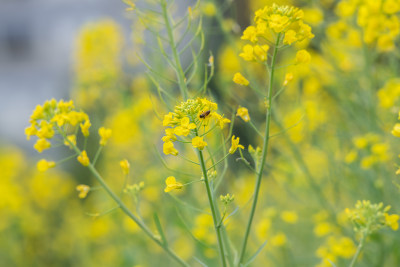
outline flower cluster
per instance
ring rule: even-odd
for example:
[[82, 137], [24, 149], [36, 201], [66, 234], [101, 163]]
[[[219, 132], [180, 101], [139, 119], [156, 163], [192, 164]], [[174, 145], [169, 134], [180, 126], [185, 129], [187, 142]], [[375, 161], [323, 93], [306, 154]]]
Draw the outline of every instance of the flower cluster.
[[393, 230], [397, 230], [399, 226], [398, 221], [400, 216], [396, 214], [389, 215], [388, 212], [391, 207], [389, 206], [384, 207], [383, 203], [375, 204], [371, 204], [370, 201], [362, 200], [364, 201], [358, 201], [355, 206], [355, 209], [346, 209], [346, 213], [353, 224], [355, 232], [368, 235], [372, 233], [377, 230], [386, 226], [392, 228]]
[[392, 51], [395, 49], [395, 42], [400, 32], [400, 23], [398, 15], [400, 8], [400, 2], [395, 0], [384, 0], [380, 1], [372, 0], [365, 0], [361, 1], [357, 0], [342, 0], [337, 7], [337, 14], [344, 19], [351, 16], [357, 12], [357, 24], [363, 29], [363, 38], [365, 43], [375, 45], [380, 52]]
[[[64, 100], [57, 101], [54, 99], [47, 101], [43, 105], [37, 105], [30, 118], [30, 126], [25, 129], [25, 133], [29, 141], [31, 136], [37, 136], [38, 138], [34, 146], [34, 147], [39, 153], [51, 147], [50, 141], [56, 133], [64, 133], [68, 130], [68, 127], [80, 125], [83, 136], [89, 136], [89, 128], [91, 125], [87, 114], [76, 109], [72, 101], [65, 102]], [[70, 143], [76, 143], [76, 139], [75, 135], [70, 135], [65, 138], [68, 145]]]
[[[51, 141], [57, 134], [61, 136], [62, 140], [61, 144], [75, 150], [75, 152], [79, 153], [77, 159], [83, 166], [87, 166], [91, 163], [85, 150], [81, 151], [76, 147], [78, 128], [79, 127], [83, 136], [86, 138], [89, 136], [89, 129], [91, 125], [88, 115], [84, 112], [76, 109], [72, 100], [67, 102], [63, 100], [57, 101], [53, 99], [47, 101], [42, 105], [37, 105], [30, 118], [30, 126], [24, 130], [28, 140], [33, 136], [39, 137], [33, 147], [40, 153], [52, 146]], [[100, 141], [99, 142], [101, 146], [105, 146], [112, 134], [112, 130], [102, 127], [99, 130]], [[55, 162], [42, 159], [38, 163], [36, 168], [40, 171], [45, 171], [50, 168], [53, 168], [56, 164]]]
[[163, 151], [166, 155], [171, 154], [177, 156], [178, 152], [174, 146], [173, 142], [179, 139], [177, 138], [190, 136], [193, 147], [202, 150], [207, 144], [204, 140], [204, 136], [200, 136], [200, 130], [203, 126], [205, 131], [209, 126], [211, 121], [214, 121], [217, 126], [223, 129], [225, 124], [231, 121], [216, 112], [218, 105], [204, 98], [198, 98], [196, 99], [190, 99], [176, 106], [173, 113], [171, 112], [164, 116], [163, 125], [170, 128], [165, 129], [165, 135], [162, 139], [164, 143], [163, 147]]
[[303, 22], [303, 18], [304, 14], [303, 11], [297, 8], [288, 6], [279, 6], [275, 4], [271, 6], [267, 6], [262, 9], [257, 10], [255, 13], [255, 24], [246, 28], [242, 35], [241, 39], [248, 40], [253, 44], [248, 44], [243, 47], [243, 51], [240, 55], [245, 61], [255, 61], [262, 62], [266, 61], [269, 48], [269, 45], [265, 44], [265, 40], [271, 40], [271, 34], [276, 35], [283, 36], [283, 44], [290, 45], [296, 42], [300, 42], [304, 40], [313, 38], [314, 36], [311, 31], [311, 27]]

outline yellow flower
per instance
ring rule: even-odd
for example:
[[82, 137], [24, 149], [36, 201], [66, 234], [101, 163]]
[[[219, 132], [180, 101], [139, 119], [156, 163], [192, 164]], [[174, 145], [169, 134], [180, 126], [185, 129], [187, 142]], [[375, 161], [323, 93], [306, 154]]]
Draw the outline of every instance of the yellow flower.
[[287, 240], [286, 235], [280, 232], [278, 234], [274, 235], [271, 239], [271, 244], [276, 247], [284, 246], [286, 244]]
[[206, 145], [207, 147], [207, 144], [204, 140], [203, 142], [203, 137], [202, 137], [197, 136], [192, 139], [192, 144], [194, 148], [198, 148], [199, 150], [203, 150]]
[[181, 189], [183, 186], [183, 184], [176, 181], [176, 178], [173, 176], [169, 176], [166, 180], [165, 182], [166, 184], [165, 192], [169, 192], [175, 189]]
[[297, 41], [296, 34], [297, 33], [293, 30], [288, 30], [285, 34], [285, 36], [283, 42], [285, 44], [291, 45], [293, 42]]
[[237, 112], [236, 116], [239, 116], [246, 122], [250, 121], [250, 117], [248, 111], [248, 109], [244, 107], [239, 107], [237, 111]]
[[52, 168], [56, 166], [55, 162], [53, 161], [46, 161], [45, 159], [41, 159], [37, 164], [37, 167], [38, 171], [43, 172], [49, 169], [50, 168]]
[[172, 128], [168, 128], [164, 130], [166, 135], [162, 137], [162, 141], [165, 142], [172, 141], [176, 141], [177, 139], [175, 135], [174, 134], [174, 129]]
[[173, 113], [169, 112], [168, 114], [164, 116], [163, 125], [164, 126], [168, 126], [172, 124], [173, 120]]
[[253, 46], [248, 44], [243, 47], [243, 52], [238, 55], [243, 58], [243, 59], [247, 61], [251, 61], [255, 60], [254, 51]]
[[90, 187], [87, 185], [81, 184], [76, 187], [77, 192], [78, 190], [79, 192], [79, 193], [78, 197], [82, 199], [85, 198], [90, 190]]
[[68, 139], [64, 141], [64, 145], [65, 145], [71, 149], [72, 149], [72, 145], [75, 145], [76, 147], [76, 136], [74, 135], [69, 135], [65, 138]]
[[42, 138], [51, 139], [54, 135], [53, 124], [49, 123], [46, 121], [42, 120], [40, 123], [40, 127], [36, 134], [38, 138]]
[[37, 105], [30, 118], [32, 120], [36, 120], [43, 119], [45, 116], [44, 112], [44, 108], [40, 105]]
[[170, 141], [168, 141], [163, 144], [163, 150], [164, 154], [169, 155], [167, 154], [171, 154], [175, 156], [178, 155], [178, 151], [174, 148], [174, 144]]
[[86, 120], [83, 124], [81, 123], [80, 125], [82, 134], [86, 137], [90, 136], [89, 135], [89, 129], [91, 126], [91, 124], [89, 120]]
[[311, 58], [310, 54], [305, 50], [303, 49], [301, 50], [299, 50], [296, 54], [295, 63], [297, 64], [306, 63], [310, 62]]
[[243, 34], [241, 38], [243, 40], [248, 40], [254, 43], [258, 41], [257, 35], [257, 31], [256, 27], [252, 26], [248, 26], [243, 32]]
[[26, 128], [25, 129], [25, 135], [27, 136], [27, 140], [30, 140], [30, 136], [36, 135], [37, 131], [36, 126], [35, 128], [35, 124], [32, 124], [32, 125]]
[[284, 83], [283, 81], [283, 86], [286, 86], [289, 82], [293, 80], [293, 73], [286, 73]]
[[130, 166], [129, 162], [127, 162], [129, 161], [125, 159], [121, 161], [120, 160], [120, 165], [124, 174], [126, 175], [129, 174]]
[[40, 153], [44, 150], [49, 148], [51, 147], [51, 143], [47, 140], [43, 138], [39, 139], [38, 139], [34, 146], [35, 149]]
[[269, 27], [277, 33], [281, 32], [287, 27], [290, 22], [290, 19], [286, 16], [282, 16], [278, 14], [273, 14], [270, 16], [269, 23]]
[[180, 122], [181, 125], [176, 127], [174, 130], [174, 134], [178, 135], [179, 136], [187, 136], [190, 132], [191, 129], [195, 129], [196, 127], [197, 126], [193, 123], [190, 123], [190, 121], [188, 117], [185, 117], [181, 119]]
[[396, 123], [394, 127], [393, 128], [392, 133], [391, 131], [392, 135], [393, 135], [397, 137], [400, 137], [400, 123]]
[[400, 216], [396, 214], [389, 215], [388, 213], [384, 213], [385, 217], [385, 223], [395, 231], [398, 230], [399, 226], [398, 219], [399, 221]]
[[80, 155], [77, 158], [78, 161], [84, 166], [88, 166], [90, 163], [89, 159], [87, 155], [87, 153], [84, 149], [84, 151], [82, 151]]
[[100, 145], [104, 146], [106, 145], [108, 140], [111, 136], [112, 134], [112, 130], [104, 127], [101, 127], [98, 132], [101, 138], [100, 143]]
[[239, 144], [239, 139], [241, 138], [237, 137], [235, 140], [235, 135], [233, 135], [231, 141], [232, 142], [231, 147], [229, 150], [230, 155], [231, 154], [234, 154], [237, 149], [237, 148], [244, 149], [244, 147], [243, 146]]
[[237, 84], [246, 86], [249, 85], [249, 81], [240, 73], [239, 72], [235, 74], [233, 78], [233, 81]]
[[291, 211], [283, 211], [281, 214], [281, 219], [285, 222], [290, 224], [294, 224], [296, 223], [298, 219], [298, 215], [295, 212]]
[[206, 2], [202, 8], [202, 12], [203, 10], [204, 15], [211, 17], [215, 15], [217, 11], [215, 6], [214, 3], [210, 2]]
[[268, 45], [264, 45], [260, 46], [261, 45], [257, 45], [253, 47], [254, 54], [258, 60], [262, 61], [266, 61], [267, 59], [267, 53], [269, 49], [269, 47]]

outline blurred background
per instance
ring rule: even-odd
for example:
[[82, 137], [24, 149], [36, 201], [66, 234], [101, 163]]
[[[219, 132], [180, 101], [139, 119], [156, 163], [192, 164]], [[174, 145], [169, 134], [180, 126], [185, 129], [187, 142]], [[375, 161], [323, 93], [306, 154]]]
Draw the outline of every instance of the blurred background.
[[58, 99], [63, 98], [67, 100], [70, 96], [70, 90], [74, 82], [74, 64], [77, 37], [81, 28], [88, 23], [106, 18], [111, 18], [120, 24], [127, 34], [131, 23], [123, 14], [126, 6], [122, 1], [88, 0], [2, 0], [0, 4], [0, 123], [8, 126], [0, 128], [0, 142], [11, 142], [27, 149], [30, 145], [25, 141], [24, 130], [28, 123], [27, 119], [36, 105], [52, 98]]

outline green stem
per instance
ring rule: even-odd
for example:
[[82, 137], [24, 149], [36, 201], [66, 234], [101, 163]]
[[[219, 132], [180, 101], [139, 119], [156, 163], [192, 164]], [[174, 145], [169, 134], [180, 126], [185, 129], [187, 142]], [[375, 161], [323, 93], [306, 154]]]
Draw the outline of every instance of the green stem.
[[[165, 252], [169, 255], [181, 265], [187, 267], [191, 266], [187, 263], [176, 254], [158, 238], [154, 235], [151, 231], [137, 216], [132, 213], [129, 209], [122, 201], [112, 190], [103, 179], [96, 169], [92, 163], [89, 163], [88, 168], [93, 175], [100, 184], [108, 194], [117, 204], [125, 214], [135, 222], [145, 233], [148, 236], [156, 243], [163, 248]], [[76, 153], [81, 154], [81, 152], [78, 147], [68, 140], [65, 135], [59, 127], [59, 132], [68, 143], [72, 146]]]
[[355, 264], [364, 246], [367, 235], [366, 233], [363, 233], [363, 235], [357, 248], [357, 250], [355, 254], [352, 259], [351, 263], [350, 263], [349, 267], [354, 267]]
[[165, 0], [161, 1], [161, 3], [163, 16], [165, 23], [166, 29], [168, 34], [169, 40], [170, 45], [175, 63], [175, 70], [178, 80], [179, 87], [184, 100], [188, 100], [188, 88], [187, 88], [185, 75], [181, 64], [173, 34], [173, 32], [167, 9], [167, 4]]
[[261, 164], [257, 173], [257, 178], [255, 188], [253, 195], [253, 201], [248, 222], [247, 225], [246, 230], [238, 263], [239, 267], [243, 262], [245, 253], [247, 245], [248, 238], [250, 233], [252, 222], [254, 217], [259, 194], [264, 167], [268, 149], [269, 138], [269, 134], [271, 118], [271, 114], [272, 92], [273, 82], [275, 67], [276, 58], [281, 35], [278, 34], [275, 45], [271, 63], [271, 69], [269, 79], [269, 84], [267, 96], [268, 102], [266, 118], [266, 123], [264, 137], [264, 143], [263, 147]]
[[222, 265], [222, 266], [227, 267], [226, 262], [224, 248], [222, 240], [221, 227], [219, 224], [218, 220], [219, 216], [217, 216], [216, 211], [215, 204], [213, 199], [213, 195], [209, 182], [207, 174], [207, 170], [206, 168], [204, 159], [203, 154], [201, 150], [199, 150], [198, 153], [204, 178], [204, 181], [206, 186], [207, 194], [209, 202], [215, 230], [217, 235], [220, 254]]

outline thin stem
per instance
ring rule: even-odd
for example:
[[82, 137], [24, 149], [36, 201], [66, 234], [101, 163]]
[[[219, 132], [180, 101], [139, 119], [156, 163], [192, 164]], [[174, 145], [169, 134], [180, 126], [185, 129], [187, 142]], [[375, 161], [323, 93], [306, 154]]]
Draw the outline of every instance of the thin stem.
[[199, 153], [198, 153], [201, 165], [207, 192], [207, 194], [209, 202], [215, 230], [217, 235], [220, 254], [222, 265], [222, 266], [227, 267], [226, 262], [224, 249], [223, 245], [221, 232], [221, 228], [218, 224], [216, 211], [211, 188], [209, 182], [207, 174], [207, 172], [204, 160], [202, 151], [199, 150]]
[[364, 233], [357, 248], [357, 250], [355, 254], [352, 259], [351, 263], [350, 263], [349, 267], [354, 267], [355, 264], [364, 246], [367, 235], [368, 234]]
[[[163, 248], [165, 252], [169, 255], [181, 265], [186, 267], [190, 266], [173, 251], [165, 244], [151, 232], [151, 231], [137, 216], [132, 213], [129, 209], [122, 201], [112, 190], [97, 171], [95, 167], [92, 163], [89, 163], [88, 168], [93, 175], [100, 184], [108, 194], [117, 204], [125, 214], [135, 222], [145, 233], [148, 236], [156, 243]], [[64, 140], [68, 142], [73, 148], [77, 154], [81, 154], [82, 151], [75, 145], [71, 141], [67, 139], [65, 133], [58, 127], [59, 132], [63, 136]]]
[[267, 95], [268, 102], [266, 118], [266, 123], [264, 137], [264, 145], [263, 147], [261, 164], [257, 173], [257, 178], [254, 192], [253, 196], [254, 196], [249, 218], [247, 225], [246, 230], [238, 263], [239, 267], [243, 262], [245, 253], [253, 219], [255, 214], [256, 207], [258, 199], [258, 195], [260, 190], [262, 177], [263, 172], [268, 149], [269, 135], [271, 116], [272, 92], [274, 74], [276, 57], [278, 52], [278, 48], [280, 41], [282, 35], [278, 34], [276, 41], [271, 63], [268, 92]]
[[169, 41], [173, 56], [175, 63], [175, 64], [176, 69], [175, 70], [177, 75], [179, 87], [181, 91], [181, 94], [184, 100], [188, 100], [188, 89], [185, 80], [186, 80], [180, 60], [173, 34], [172, 26], [169, 18], [167, 8], [167, 4], [165, 0], [161, 2], [162, 7], [162, 11], [169, 39]]

